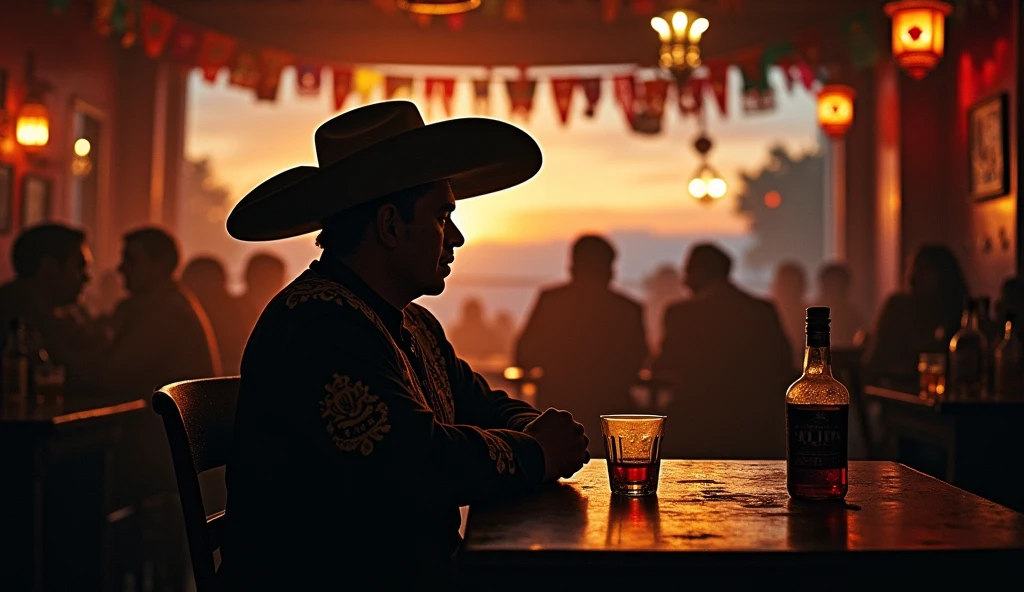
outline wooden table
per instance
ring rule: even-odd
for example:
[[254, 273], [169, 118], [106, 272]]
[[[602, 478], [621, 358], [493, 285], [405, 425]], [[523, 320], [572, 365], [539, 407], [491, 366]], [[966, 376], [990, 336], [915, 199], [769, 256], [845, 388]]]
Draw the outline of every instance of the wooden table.
[[110, 589], [111, 583], [106, 572], [110, 523], [119, 519], [111, 506], [110, 489], [112, 453], [122, 434], [125, 420], [146, 409], [146, 401], [140, 400], [55, 416], [0, 421], [0, 556], [0, 589], [24, 591], [86, 589], [93, 590]]
[[1024, 460], [1020, 458], [1021, 444], [1018, 432], [1024, 427], [1024, 400], [957, 401], [940, 403], [923, 400], [916, 393], [870, 385], [864, 388], [865, 398], [881, 406], [881, 419], [884, 432], [881, 454], [962, 488], [1019, 511], [1024, 511]]
[[1024, 555], [1024, 516], [895, 462], [851, 461], [850, 490], [845, 502], [812, 503], [791, 501], [785, 489], [785, 463], [781, 461], [663, 461], [658, 496], [629, 499], [610, 495], [605, 461], [593, 460], [577, 475], [531, 497], [487, 506], [471, 506], [460, 564], [471, 589], [510, 589], [541, 581], [581, 589], [610, 589], [614, 586], [697, 583], [763, 583], [775, 577], [811, 585], [806, 577], [826, 578], [814, 588], [879, 583], [881, 577], [899, 571], [912, 574], [915, 585], [930, 579], [943, 586], [958, 578], [981, 578], [974, 583], [1018, 572]]

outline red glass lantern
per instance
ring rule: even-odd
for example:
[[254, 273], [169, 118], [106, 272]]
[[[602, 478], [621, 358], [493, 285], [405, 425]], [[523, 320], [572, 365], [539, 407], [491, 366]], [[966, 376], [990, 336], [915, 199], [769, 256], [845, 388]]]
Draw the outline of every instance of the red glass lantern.
[[854, 111], [853, 104], [855, 93], [853, 88], [845, 85], [831, 84], [822, 87], [818, 94], [818, 122], [823, 131], [831, 138], [839, 139], [844, 136], [852, 124]]
[[937, 0], [900, 0], [885, 4], [884, 11], [892, 20], [892, 51], [895, 58], [902, 68], [915, 80], [920, 80], [937, 65], [944, 53], [944, 20], [952, 11], [952, 6], [946, 2]]
[[398, 0], [397, 5], [400, 9], [416, 14], [435, 15], [449, 15], [463, 13], [476, 9], [480, 6], [481, 0]]

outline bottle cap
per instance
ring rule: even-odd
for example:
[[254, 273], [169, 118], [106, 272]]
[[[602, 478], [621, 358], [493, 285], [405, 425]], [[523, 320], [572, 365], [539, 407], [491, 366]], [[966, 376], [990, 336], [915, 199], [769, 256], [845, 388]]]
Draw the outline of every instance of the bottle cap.
[[810, 307], [806, 309], [806, 321], [828, 321], [830, 317], [830, 307], [817, 306], [815, 307]]

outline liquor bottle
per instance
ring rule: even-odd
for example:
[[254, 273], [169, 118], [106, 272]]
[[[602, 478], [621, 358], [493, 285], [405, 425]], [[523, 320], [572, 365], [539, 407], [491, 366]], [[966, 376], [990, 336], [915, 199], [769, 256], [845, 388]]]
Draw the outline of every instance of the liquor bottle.
[[951, 401], [976, 400], [985, 398], [987, 391], [986, 385], [988, 350], [987, 342], [979, 327], [977, 304], [974, 299], [966, 299], [960, 329], [953, 335], [949, 345], [949, 383], [947, 387], [947, 398]]
[[4, 418], [11, 419], [24, 418], [27, 414], [31, 388], [30, 361], [26, 340], [26, 331], [23, 319], [16, 317], [11, 322], [0, 360], [0, 372], [2, 376], [0, 383], [0, 396], [2, 396], [2, 407], [0, 413]]
[[848, 490], [848, 413], [850, 398], [848, 390], [832, 376], [830, 346], [829, 307], [811, 307], [806, 310], [806, 344], [802, 374], [789, 388], [786, 395], [787, 463], [787, 489], [792, 498], [808, 500], [833, 500], [845, 498]]
[[994, 354], [995, 375], [994, 392], [996, 397], [1009, 399], [1021, 397], [1024, 392], [1024, 346], [1018, 337], [1015, 322], [1015, 316], [1013, 312], [1006, 312], [1005, 331], [1003, 337], [996, 346]]

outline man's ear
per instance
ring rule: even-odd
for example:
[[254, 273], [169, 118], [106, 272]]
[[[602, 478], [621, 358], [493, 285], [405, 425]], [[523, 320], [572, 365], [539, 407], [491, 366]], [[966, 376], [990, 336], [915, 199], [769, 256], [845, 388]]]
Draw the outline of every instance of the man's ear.
[[392, 204], [385, 204], [378, 209], [376, 219], [377, 234], [381, 241], [387, 246], [393, 248], [397, 247], [401, 231], [401, 223], [402, 221], [396, 206]]

